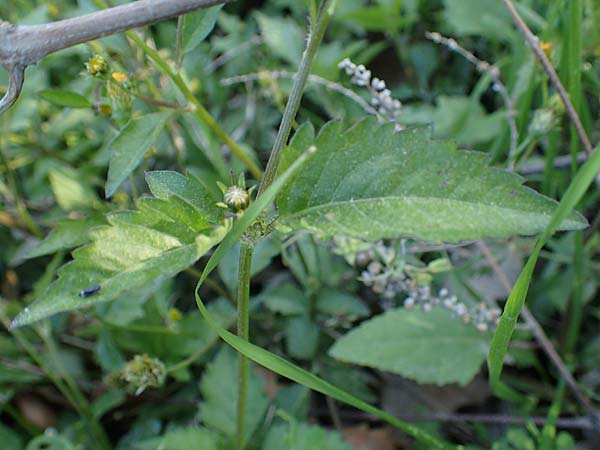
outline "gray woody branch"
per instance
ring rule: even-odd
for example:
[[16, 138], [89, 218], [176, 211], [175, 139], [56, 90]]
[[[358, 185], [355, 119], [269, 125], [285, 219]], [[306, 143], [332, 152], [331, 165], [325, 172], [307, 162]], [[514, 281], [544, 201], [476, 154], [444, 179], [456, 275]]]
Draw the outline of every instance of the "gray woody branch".
[[82, 16], [42, 25], [16, 25], [0, 20], [0, 63], [9, 73], [9, 84], [6, 94], [0, 101], [0, 113], [9, 108], [17, 99], [21, 91], [24, 79], [24, 71], [27, 66], [34, 64], [44, 57], [54, 52], [85, 42], [130, 29], [143, 26], [171, 18], [199, 9], [225, 3], [230, 0], [140, 0], [135, 2]]

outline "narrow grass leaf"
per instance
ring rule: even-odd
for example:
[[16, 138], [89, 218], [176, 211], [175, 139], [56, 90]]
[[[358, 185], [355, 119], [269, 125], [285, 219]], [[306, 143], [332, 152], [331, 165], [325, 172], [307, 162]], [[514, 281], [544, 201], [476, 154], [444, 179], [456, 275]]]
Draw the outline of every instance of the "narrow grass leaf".
[[543, 234], [538, 240], [524, 268], [519, 276], [507, 301], [498, 326], [494, 335], [488, 356], [488, 363], [490, 384], [493, 390], [501, 397], [516, 400], [523, 398], [500, 380], [504, 359], [507, 352], [509, 343], [527, 294], [535, 266], [541, 250], [551, 236], [558, 230], [559, 226], [572, 211], [593, 181], [595, 176], [600, 172], [600, 146], [598, 146], [584, 165], [580, 168], [553, 214]]

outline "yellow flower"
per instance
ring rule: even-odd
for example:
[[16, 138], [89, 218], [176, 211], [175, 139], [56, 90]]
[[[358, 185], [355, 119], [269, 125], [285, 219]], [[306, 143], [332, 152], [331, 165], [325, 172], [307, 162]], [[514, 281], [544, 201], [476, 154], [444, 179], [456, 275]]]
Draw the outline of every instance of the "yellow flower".
[[541, 41], [540, 43], [540, 47], [549, 59], [553, 48], [553, 44], [551, 42]]
[[120, 83], [123, 83], [127, 81], [128, 80], [128, 76], [127, 75], [120, 72], [113, 72], [111, 75], [114, 80]]

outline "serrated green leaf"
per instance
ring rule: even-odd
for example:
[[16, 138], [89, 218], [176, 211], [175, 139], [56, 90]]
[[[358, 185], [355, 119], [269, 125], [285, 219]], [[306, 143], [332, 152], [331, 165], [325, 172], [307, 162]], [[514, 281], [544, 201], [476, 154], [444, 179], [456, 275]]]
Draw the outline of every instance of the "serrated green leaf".
[[88, 108], [92, 106], [92, 103], [85, 97], [73, 92], [57, 90], [43, 90], [39, 92], [40, 97], [58, 106], [76, 108]]
[[67, 250], [83, 244], [88, 240], [87, 235], [87, 231], [91, 228], [105, 223], [101, 216], [95, 215], [82, 220], [68, 219], [60, 222], [38, 245], [26, 253], [26, 258], [33, 258], [54, 253], [61, 250]]
[[217, 5], [210, 8], [202, 9], [184, 16], [184, 24], [182, 41], [182, 45], [184, 53], [194, 50], [208, 35], [214, 29], [218, 14], [224, 5]]
[[[209, 225], [207, 219], [197, 207], [178, 197], [165, 195], [164, 199], [139, 199], [137, 211], [123, 211], [107, 215], [108, 225], [93, 228], [88, 234], [92, 243], [73, 251], [74, 260], [59, 269], [59, 277], [33, 305], [20, 312], [12, 326], [24, 325], [56, 313], [113, 300], [128, 292], [139, 291], [159, 276], [170, 277], [190, 266], [213, 246], [222, 240], [229, 228], [228, 222], [213, 226]], [[89, 295], [80, 296], [81, 292], [93, 286], [99, 286], [99, 290]], [[202, 192], [194, 196], [193, 187], [197, 185], [191, 184], [186, 194], [196, 199], [202, 197]], [[178, 190], [174, 187], [171, 192]]]
[[353, 450], [353, 447], [344, 441], [339, 433], [325, 430], [323, 428], [302, 423], [294, 424], [290, 425], [286, 424], [279, 424], [272, 427], [269, 431], [263, 445], [262, 450], [279, 450], [283, 448], [298, 450], [314, 450], [318, 449], [337, 450]]
[[331, 356], [342, 361], [363, 365], [402, 375], [422, 383], [434, 383], [439, 385], [456, 382], [464, 385], [472, 379], [485, 359], [488, 346], [489, 336], [479, 332], [471, 325], [465, 325], [448, 311], [442, 308], [435, 308], [429, 313], [419, 310], [412, 311], [402, 308], [385, 313], [365, 322], [338, 340], [328, 352]]
[[158, 449], [165, 450], [225, 450], [226, 447], [223, 441], [222, 437], [211, 431], [203, 428], [188, 427], [169, 430], [164, 436], [149, 439], [138, 443], [135, 447], [136, 450], [154, 450]]
[[[228, 347], [223, 347], [212, 362], [207, 366], [200, 384], [200, 389], [204, 399], [200, 406], [200, 417], [204, 424], [211, 428], [219, 431], [230, 437], [235, 436], [238, 395], [238, 366], [239, 362], [237, 354]], [[254, 371], [250, 369], [248, 380], [248, 395], [245, 419], [245, 440], [247, 441], [260, 424], [266, 411], [269, 401], [263, 388], [264, 382]]]
[[[380, 125], [375, 118], [367, 118], [344, 133], [339, 122], [328, 123], [316, 138], [308, 125], [301, 128], [284, 154], [281, 171], [312, 144], [318, 148], [315, 157], [308, 162], [301, 173], [297, 173], [280, 192], [277, 201], [282, 224], [294, 230], [306, 229], [324, 237], [345, 236], [374, 240], [385, 238], [411, 237], [434, 242], [454, 242], [485, 237], [503, 237], [516, 234], [532, 235], [544, 230], [558, 203], [522, 185], [523, 179], [516, 175], [488, 166], [488, 156], [477, 152], [457, 151], [453, 143], [430, 139], [430, 129], [417, 128], [394, 132], [394, 125]], [[574, 212], [561, 225], [561, 229], [582, 229], [588, 224], [583, 216]]]
[[175, 196], [180, 198], [188, 203], [203, 214], [209, 222], [220, 223], [223, 218], [223, 210], [215, 204], [222, 199], [215, 199], [208, 189], [204, 185], [201, 181], [191, 174], [185, 176], [177, 172], [171, 171], [153, 171], [146, 174], [146, 180], [154, 196], [160, 199], [165, 199]]
[[157, 140], [167, 121], [173, 113], [172, 111], [148, 114], [136, 119], [129, 121], [112, 142], [110, 146], [112, 152], [109, 167], [106, 188], [106, 197], [108, 198], [112, 196], [121, 184], [138, 165], [146, 153]]

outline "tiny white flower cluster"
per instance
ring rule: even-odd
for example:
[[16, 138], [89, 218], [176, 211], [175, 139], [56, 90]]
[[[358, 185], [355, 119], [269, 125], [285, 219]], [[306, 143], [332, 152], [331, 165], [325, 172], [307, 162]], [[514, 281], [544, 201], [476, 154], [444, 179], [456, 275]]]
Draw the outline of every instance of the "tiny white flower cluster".
[[429, 286], [425, 286], [417, 291], [417, 295], [411, 292], [404, 302], [404, 307], [408, 309], [412, 309], [417, 305], [421, 307], [423, 311], [428, 312], [432, 310], [434, 306], [438, 306], [443, 307], [451, 311], [455, 316], [460, 318], [466, 324], [473, 324], [478, 331], [484, 332], [495, 327], [499, 320], [501, 312], [497, 307], [490, 308], [484, 303], [478, 303], [475, 307], [470, 308], [464, 303], [458, 301], [456, 295], [449, 295], [449, 291], [445, 288], [440, 289], [437, 295], [432, 295]]
[[382, 308], [387, 310], [396, 307], [400, 297], [406, 295], [403, 304], [408, 310], [419, 306], [424, 312], [429, 312], [435, 307], [440, 307], [449, 310], [465, 324], [472, 324], [478, 331], [483, 332], [495, 328], [500, 316], [500, 309], [481, 303], [471, 307], [463, 302], [459, 302], [456, 295], [450, 295], [448, 289], [442, 288], [436, 294], [431, 290], [432, 274], [439, 272], [436, 268], [436, 264], [431, 263], [425, 268], [413, 266], [406, 259], [403, 248], [398, 249], [391, 245], [386, 245], [380, 241], [369, 248], [356, 253], [354, 263], [365, 268], [358, 279], [371, 288], [374, 293], [380, 295]]
[[367, 69], [364, 65], [356, 65], [348, 58], [346, 58], [338, 64], [338, 68], [345, 71], [347, 75], [352, 77], [351, 81], [354, 85], [367, 88], [371, 95], [371, 104], [377, 111], [379, 118], [384, 121], [395, 123], [397, 132], [403, 128], [398, 123], [399, 114], [402, 106], [400, 101], [393, 98], [389, 89], [387, 89], [385, 81], [376, 77], [372, 77], [371, 71]]

